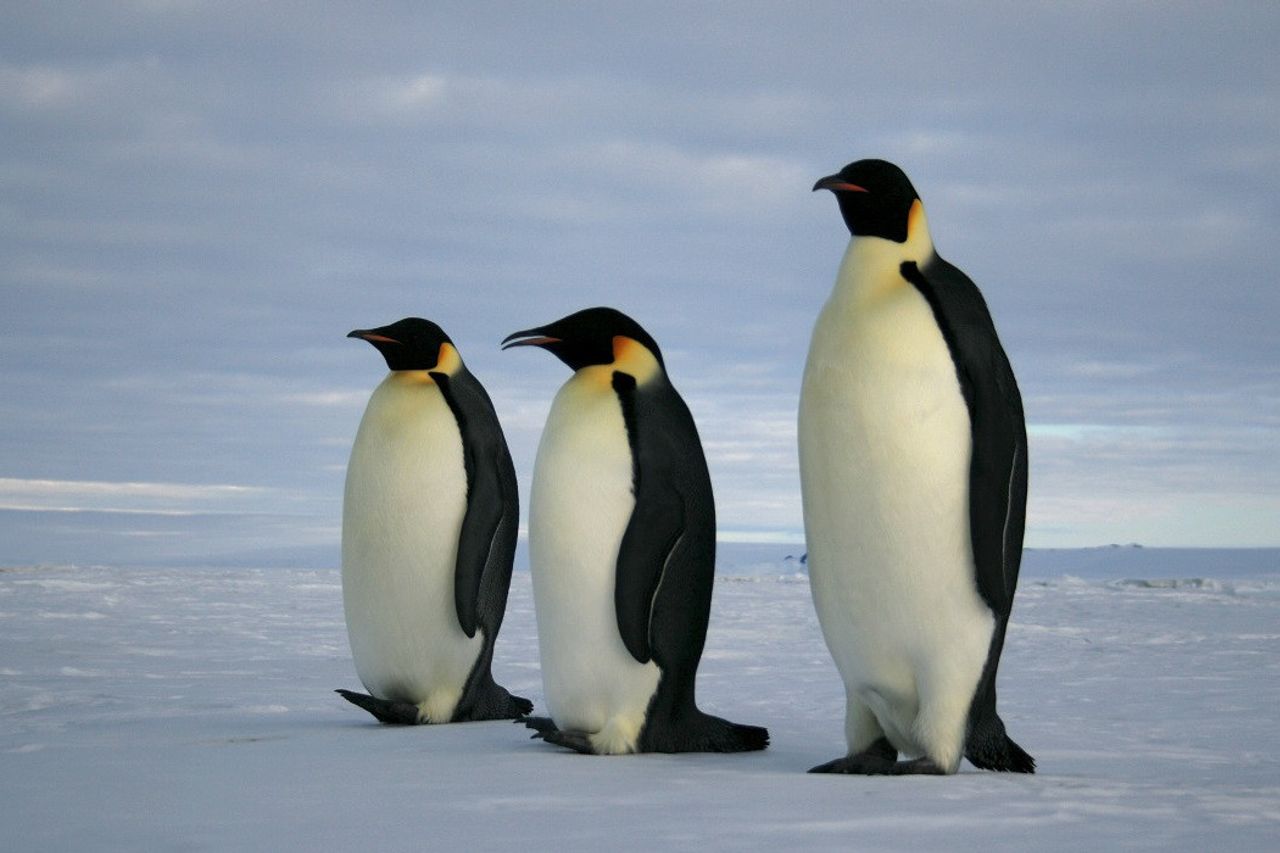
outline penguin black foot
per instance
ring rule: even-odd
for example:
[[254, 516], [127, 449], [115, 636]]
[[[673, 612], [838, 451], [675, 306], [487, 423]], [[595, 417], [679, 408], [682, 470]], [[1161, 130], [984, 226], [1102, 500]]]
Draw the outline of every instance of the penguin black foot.
[[534, 733], [533, 738], [540, 739], [552, 744], [564, 747], [584, 755], [593, 755], [598, 754], [587, 733], [578, 731], [563, 731], [556, 728], [550, 731]]
[[523, 724], [535, 732], [530, 739], [540, 739], [552, 744], [565, 747], [582, 754], [598, 754], [587, 733], [578, 731], [561, 731], [550, 717], [533, 717], [525, 716], [515, 721]]
[[382, 723], [401, 725], [418, 725], [420, 721], [418, 706], [412, 704], [381, 699], [369, 695], [346, 690], [339, 689], [334, 691], [351, 703], [367, 711]]
[[520, 716], [514, 722], [522, 724], [536, 732], [543, 733], [557, 729], [553, 720], [547, 717]]
[[863, 775], [893, 775], [897, 764], [897, 750], [882, 736], [864, 750], [856, 754], [842, 757], [810, 769], [809, 773], [825, 773]]
[[930, 759], [922, 757], [913, 760], [898, 762], [893, 765], [891, 775], [901, 776], [906, 775], [947, 775], [946, 771]]
[[641, 751], [668, 753], [699, 752], [731, 753], [763, 750], [769, 745], [769, 734], [767, 728], [733, 723], [715, 716], [695, 711], [692, 718], [686, 717], [684, 722], [678, 724], [656, 720], [649, 720], [641, 737]]
[[510, 695], [510, 701], [512, 714], [511, 718], [519, 718], [524, 717], [530, 713], [533, 709], [533, 702], [526, 698], [513, 695]]
[[1001, 772], [1034, 773], [1036, 766], [1035, 759], [1008, 737], [1003, 722], [993, 714], [973, 726], [965, 745], [965, 757], [977, 768]]
[[522, 719], [532, 711], [533, 703], [528, 699], [511, 694], [504, 688], [494, 684], [481, 698], [466, 710], [460, 709], [456, 712], [452, 722], [464, 722], [511, 719], [516, 720]]

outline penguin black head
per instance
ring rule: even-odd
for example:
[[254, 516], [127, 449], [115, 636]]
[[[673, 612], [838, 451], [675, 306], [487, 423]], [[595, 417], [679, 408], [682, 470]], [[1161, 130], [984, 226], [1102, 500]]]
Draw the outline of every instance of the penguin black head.
[[452, 339], [436, 324], [424, 319], [411, 317], [403, 319], [389, 325], [373, 329], [351, 331], [347, 337], [364, 339], [377, 348], [392, 371], [422, 370], [427, 371], [437, 370], [446, 358], [453, 359], [443, 348], [446, 344], [453, 351]]
[[662, 355], [655, 341], [636, 321], [616, 309], [605, 307], [597, 307], [582, 310], [547, 325], [510, 334], [503, 342], [503, 349], [519, 346], [538, 346], [549, 351], [575, 371], [591, 366], [613, 364], [617, 359], [618, 338], [633, 340], [647, 349], [662, 367]]
[[900, 243], [906, 242], [908, 236], [909, 216], [913, 205], [920, 198], [905, 173], [894, 164], [878, 159], [864, 159], [847, 165], [838, 173], [822, 178], [815, 183], [813, 190], [828, 189], [835, 194], [844, 220], [853, 236], [880, 237]]

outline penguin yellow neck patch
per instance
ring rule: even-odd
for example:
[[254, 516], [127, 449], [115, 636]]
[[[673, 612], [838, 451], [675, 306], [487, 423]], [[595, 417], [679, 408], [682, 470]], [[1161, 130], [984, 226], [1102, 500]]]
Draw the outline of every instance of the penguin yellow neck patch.
[[922, 261], [932, 253], [933, 247], [926, 216], [922, 202], [916, 198], [908, 212], [907, 237], [906, 245], [909, 253], [918, 261]]
[[435, 372], [442, 372], [450, 376], [454, 375], [461, 366], [462, 362], [459, 354], [455, 347], [446, 341], [440, 345], [437, 364], [435, 368]]
[[624, 372], [634, 377], [637, 383], [643, 386], [660, 368], [657, 358], [646, 346], [632, 338], [625, 336], [614, 336], [613, 341], [614, 362], [611, 370]]
[[613, 374], [617, 372], [627, 373], [633, 377], [638, 385], [643, 385], [648, 381], [661, 369], [656, 357], [646, 346], [632, 338], [619, 335], [612, 338], [612, 344], [614, 359], [611, 363], [591, 365], [580, 369], [575, 377], [602, 390], [612, 390]]

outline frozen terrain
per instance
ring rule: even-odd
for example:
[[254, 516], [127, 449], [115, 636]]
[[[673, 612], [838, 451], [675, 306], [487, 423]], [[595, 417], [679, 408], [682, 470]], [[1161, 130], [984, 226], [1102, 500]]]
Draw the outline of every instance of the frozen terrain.
[[[0, 570], [0, 822], [7, 850], [341, 849], [526, 850], [756, 849], [977, 850], [1274, 850], [1280, 848], [1280, 552], [1048, 552], [1031, 556], [1016, 603], [1001, 674], [1001, 709], [1014, 737], [1039, 760], [1039, 775], [1020, 777], [979, 772], [965, 764], [957, 778], [860, 778], [805, 775], [804, 771], [842, 751], [842, 687], [818, 631], [805, 577], [774, 546], [754, 555], [726, 548], [700, 680], [700, 704], [708, 711], [770, 728], [774, 745], [763, 754], [583, 758], [528, 739], [525, 730], [504, 722], [400, 729], [380, 726], [332, 693], [333, 687], [358, 687], [347, 649], [337, 570], [14, 567]], [[517, 572], [494, 668], [500, 682], [542, 705], [529, 575]]]

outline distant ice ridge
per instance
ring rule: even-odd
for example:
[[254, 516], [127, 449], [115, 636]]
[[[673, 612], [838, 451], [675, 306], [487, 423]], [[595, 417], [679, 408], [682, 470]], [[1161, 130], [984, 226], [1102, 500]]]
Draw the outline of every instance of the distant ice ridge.
[[1108, 587], [1119, 589], [1129, 587], [1147, 589], [1189, 589], [1233, 593], [1234, 589], [1233, 584], [1205, 578], [1167, 578], [1147, 579], [1127, 578], [1109, 582]]
[[[1149, 581], [1153, 588], [1185, 588], [1230, 580], [1280, 578], [1280, 548], [1248, 549], [1147, 548], [1129, 545], [1079, 549], [1028, 549], [1024, 552], [1021, 575], [1024, 582], [1045, 578], [1075, 577], [1118, 582]], [[803, 545], [731, 542], [718, 544], [717, 571], [720, 576], [786, 576], [807, 574], [806, 554]], [[1164, 581], [1177, 581], [1181, 586], [1168, 587]]]

